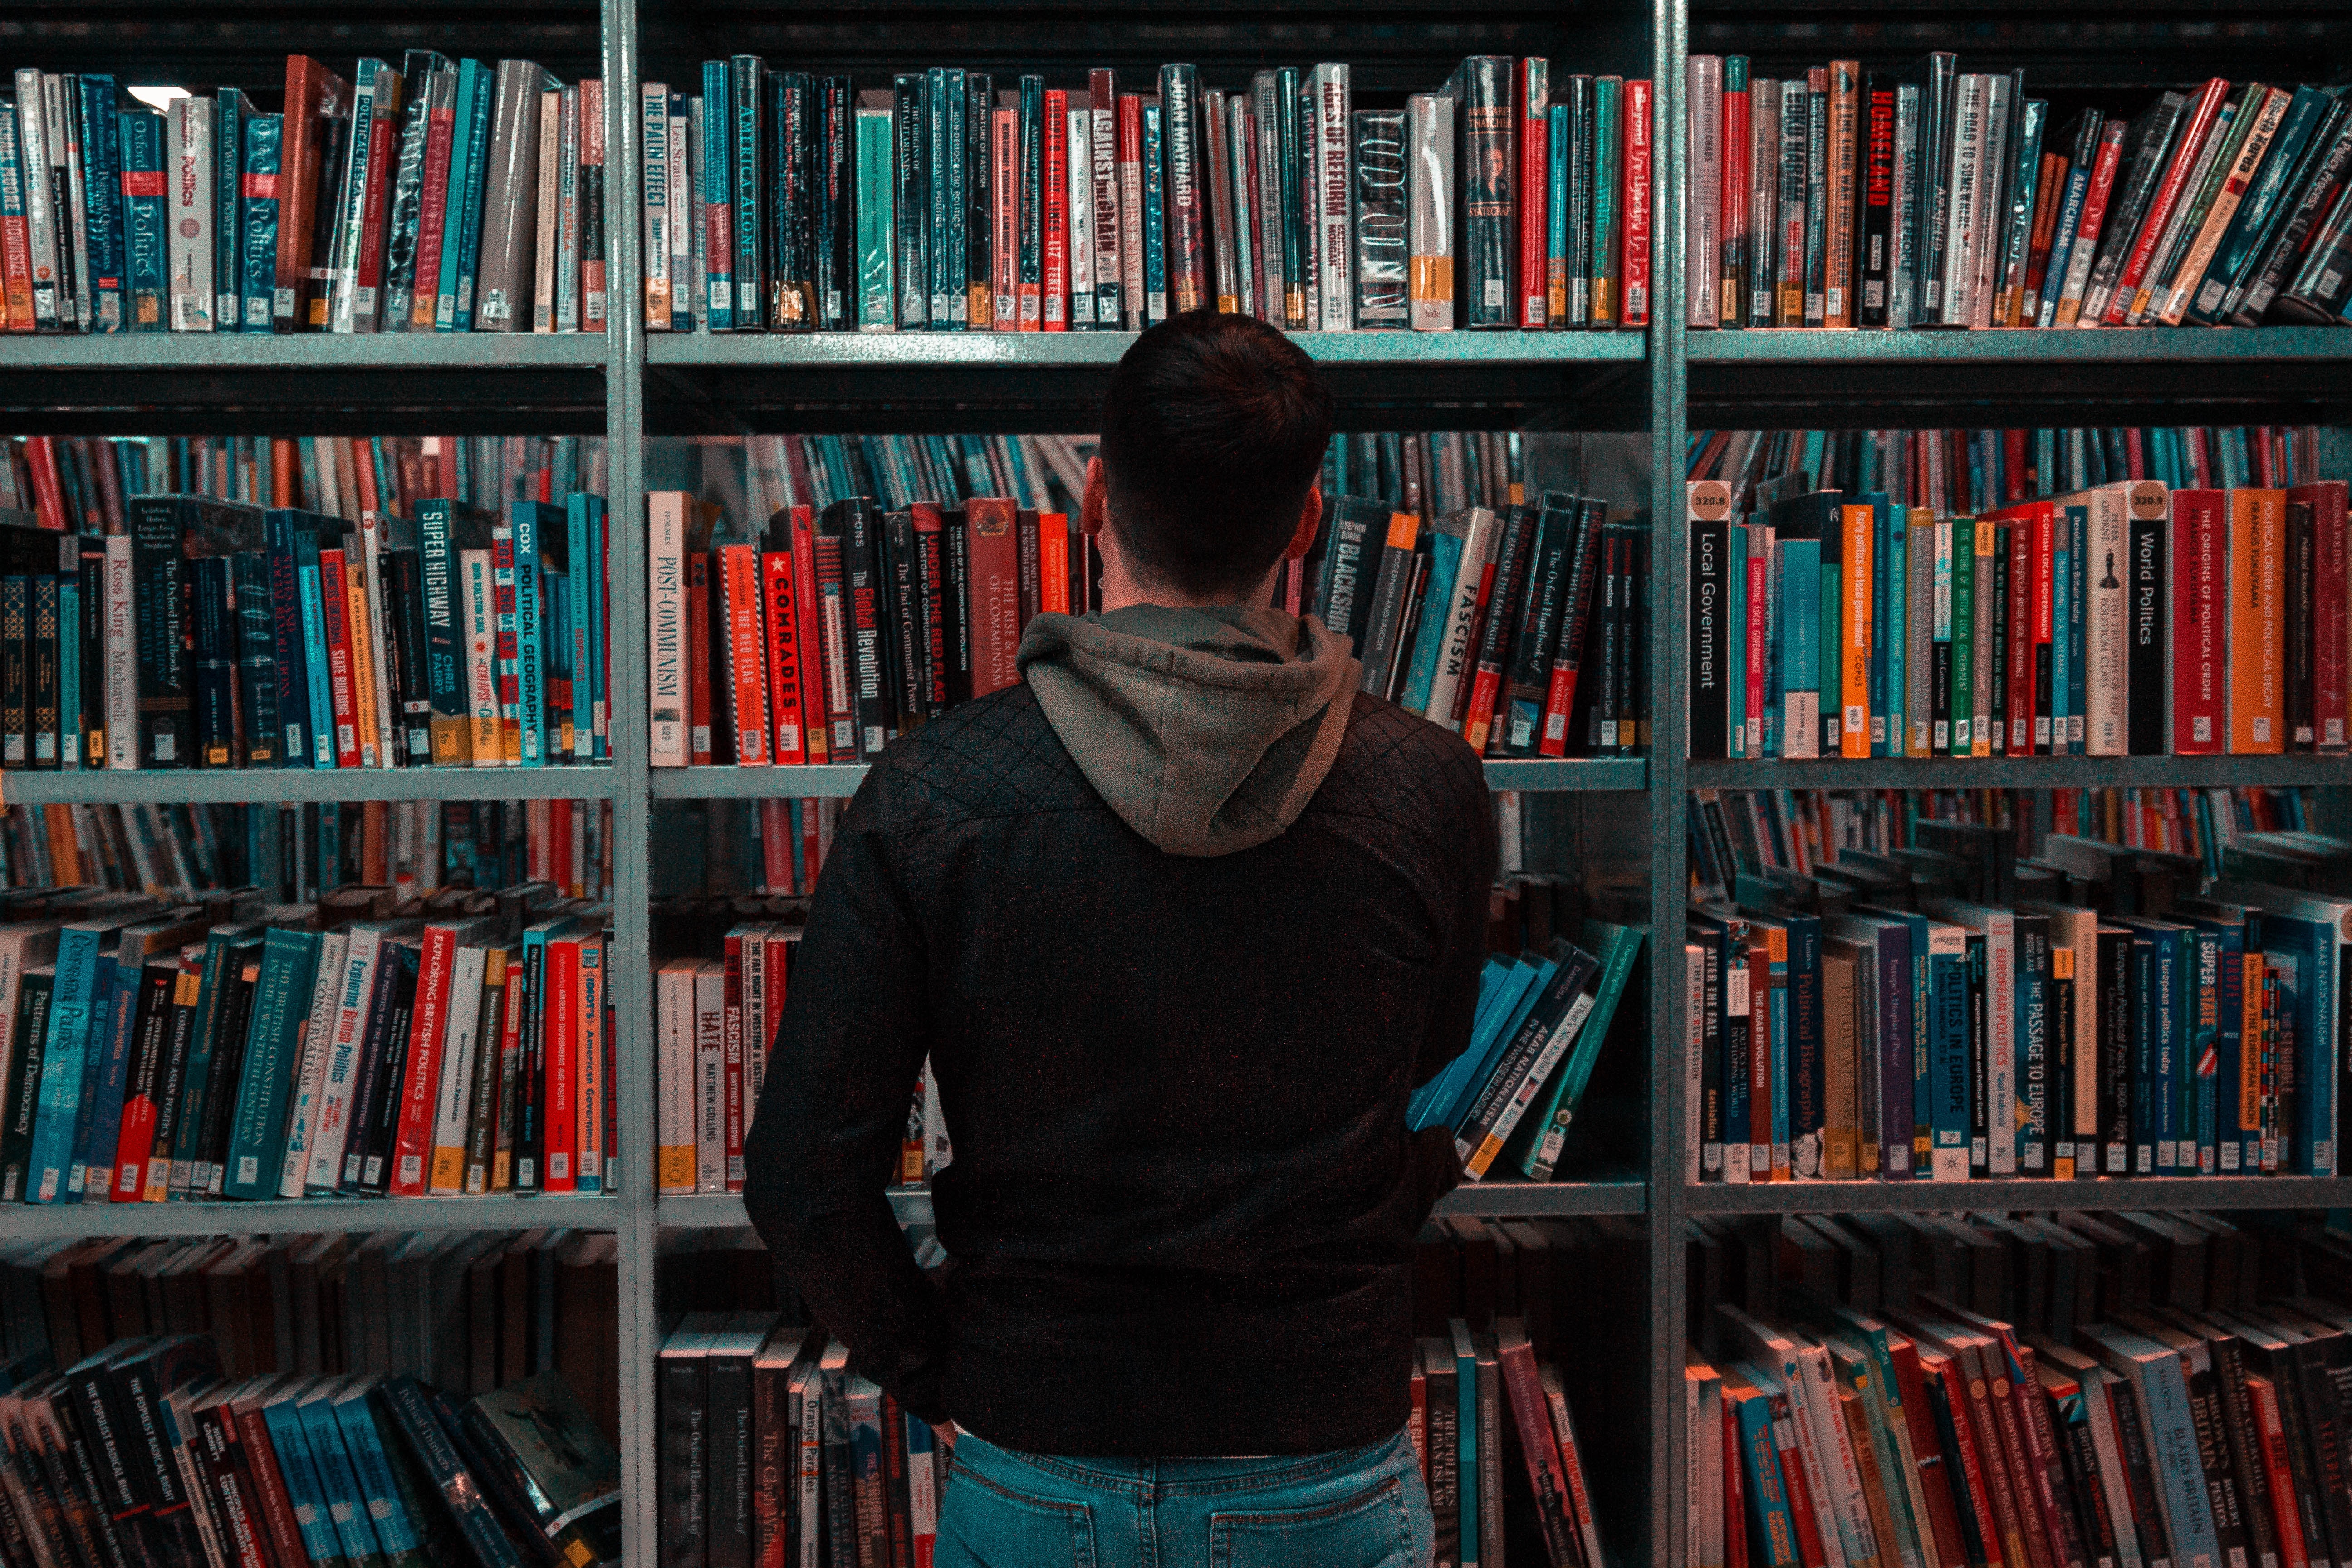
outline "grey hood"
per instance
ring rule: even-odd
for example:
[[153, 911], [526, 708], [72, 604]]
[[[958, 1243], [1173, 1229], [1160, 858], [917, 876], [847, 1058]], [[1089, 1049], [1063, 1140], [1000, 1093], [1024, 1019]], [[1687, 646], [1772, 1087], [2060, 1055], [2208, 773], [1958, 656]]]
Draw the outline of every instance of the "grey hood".
[[1025, 631], [1016, 658], [1049, 723], [1097, 792], [1129, 826], [1166, 853], [1200, 857], [1231, 854], [1274, 839], [1300, 816], [1338, 755], [1362, 670], [1346, 641], [1316, 620], [1262, 606], [1171, 607], [1136, 605], [1083, 618], [1051, 613], [1034, 616]]

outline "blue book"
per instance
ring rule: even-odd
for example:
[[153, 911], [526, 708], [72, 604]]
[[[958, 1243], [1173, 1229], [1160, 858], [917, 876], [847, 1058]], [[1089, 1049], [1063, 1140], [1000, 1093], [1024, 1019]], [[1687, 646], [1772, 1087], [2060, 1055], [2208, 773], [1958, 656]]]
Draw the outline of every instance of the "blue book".
[[59, 934], [54, 989], [47, 1026], [37, 1113], [26, 1184], [26, 1202], [48, 1204], [67, 1197], [85, 1079], [84, 1068], [90, 1047], [90, 1019], [101, 947], [116, 928], [95, 922], [76, 922], [65, 926]]
[[271, 927], [264, 939], [260, 969], [250, 1010], [247, 1042], [235, 1094], [222, 1191], [230, 1199], [274, 1199], [286, 1154], [288, 1109], [299, 1067], [299, 1045], [315, 981], [321, 940], [317, 932]]
[[[1552, 325], [1559, 325], [1567, 313], [1553, 317], [1549, 283], [1555, 264], [1565, 279], [1569, 252], [1569, 158], [1571, 138], [1570, 114], [1567, 103], [1554, 103], [1548, 110], [1545, 298], [1546, 312]], [[1597, 186], [1608, 184], [1605, 178], [1595, 183]]]
[[545, 655], [546, 618], [542, 604], [541, 542], [547, 530], [562, 524], [561, 509], [534, 501], [516, 501], [510, 512], [514, 568], [518, 689], [522, 766], [541, 766], [547, 763], [547, 660]]
[[[2025, 324], [2054, 328], [2055, 317], [2092, 174], [2090, 166], [2078, 161], [2071, 166], [2061, 200], [2042, 291], [2032, 304], [2035, 318]], [[2058, 487], [2044, 485], [2045, 489]], [[2053, 471], [2046, 467], [2043, 473]]]
[[423, 1568], [421, 1540], [415, 1520], [410, 1519], [371, 1408], [369, 1391], [378, 1384], [375, 1376], [352, 1377], [332, 1399], [332, 1407], [364, 1504], [390, 1568]]
[[472, 330], [474, 282], [478, 263], [482, 192], [487, 177], [487, 142], [492, 113], [496, 72], [475, 59], [461, 59], [453, 105], [448, 184], [445, 202], [445, 226], [436, 294], [435, 328], [441, 332]]
[[[280, 204], [275, 187], [282, 159], [283, 115], [256, 113], [244, 121], [242, 150], [244, 172], [254, 179], [242, 188], [235, 205], [222, 210], [236, 215], [235, 229], [236, 250], [231, 287], [238, 290], [242, 307], [234, 318], [245, 332], [271, 332]], [[444, 250], [453, 267], [455, 258]], [[225, 100], [232, 89], [224, 89]]]
[[1457, 1405], [1458, 1508], [1460, 1526], [1460, 1563], [1466, 1565], [1479, 1562], [1480, 1511], [1479, 1508], [1477, 1356], [1470, 1328], [1463, 1319], [1449, 1320], [1449, 1333], [1455, 1362]]
[[[698, 230], [707, 231], [706, 213], [714, 209], [727, 213], [731, 230], [736, 208], [733, 165], [734, 117], [729, 61], [719, 59], [702, 62], [703, 123], [701, 211], [692, 216]], [[705, 258], [707, 331], [732, 331], [735, 322], [734, 251], [731, 238], [729, 244], [708, 246]]]
[[1545, 957], [1535, 960], [1525, 989], [1507, 1011], [1498, 1009], [1493, 1019], [1496, 1026], [1481, 1043], [1468, 1071], [1462, 1075], [1452, 1101], [1439, 1120], [1458, 1132], [1464, 1127], [1482, 1090], [1496, 1070], [1505, 1053], [1542, 999], [1559, 966], [1555, 959]]
[[609, 631], [604, 606], [609, 600], [609, 546], [605, 498], [591, 493], [574, 492], [587, 517], [590, 554], [579, 575], [587, 589], [582, 616], [586, 624], [591, 688], [590, 695], [593, 727], [593, 761], [602, 763], [610, 762]]
[[1431, 533], [1431, 553], [1422, 617], [1413, 637], [1413, 657], [1409, 666], [1400, 704], [1409, 712], [1420, 714], [1427, 708], [1443, 643], [1465, 542], [1464, 534], [1448, 531], [1447, 524], [1454, 519], [1442, 519]]
[[74, 628], [59, 637], [60, 730], [58, 735], [59, 766], [65, 770], [79, 770], [83, 765], [82, 742], [87, 732], [82, 700], [82, 638], [78, 630], [83, 626], [79, 581], [77, 574], [60, 573], [57, 578], [60, 628]]
[[732, 174], [730, 228], [734, 253], [731, 262], [735, 297], [734, 325], [740, 330], [759, 331], [764, 322], [761, 213], [762, 84], [765, 68], [758, 56], [739, 53], [727, 61], [730, 88], [727, 116], [720, 118], [707, 101], [706, 121], [729, 132]]
[[[2200, 921], [2190, 924], [2189, 937], [2194, 956], [2190, 971], [2191, 1000], [2189, 1021], [2189, 1064], [2193, 1089], [2191, 1129], [2197, 1154], [2191, 1169], [2201, 1175], [2220, 1173], [2223, 1055], [2222, 1037], [2222, 940], [2219, 930]], [[2231, 1095], [2232, 1112], [2235, 1097], [2233, 1084]]]
[[364, 1505], [366, 1492], [356, 1477], [334, 1409], [334, 1398], [346, 1380], [335, 1379], [318, 1384], [301, 1397], [297, 1406], [322, 1496], [330, 1501], [329, 1512], [346, 1557], [355, 1565], [383, 1555], [369, 1510]]
[[1726, 584], [1727, 695], [1729, 717], [1727, 755], [1736, 758], [1750, 755], [1746, 713], [1748, 689], [1747, 637], [1750, 609], [1748, 603], [1748, 528], [1735, 523], [1727, 530], [1727, 540]]
[[[78, 100], [68, 109], [78, 116], [82, 167], [85, 245], [88, 267], [83, 290], [91, 306], [89, 331], [113, 334], [124, 331], [128, 258], [124, 173], [132, 168], [163, 174], [163, 121], [154, 115], [154, 162], [126, 165], [120, 115], [122, 96], [113, 76], [87, 74], [66, 79], [78, 85]], [[153, 192], [153, 234], [161, 246], [163, 194], [159, 183]], [[142, 183], [141, 200], [148, 197]]]
[[1169, 312], [1165, 201], [1162, 164], [1162, 108], [1159, 102], [1147, 100], [1142, 106], [1142, 146], [1145, 325], [1154, 325], [1168, 319]]
[[298, 1400], [308, 1392], [276, 1394], [262, 1405], [261, 1413], [293, 1510], [301, 1543], [313, 1564], [331, 1564], [343, 1556], [343, 1547], [314, 1465], [305, 1427], [298, 1411]]
[[593, 696], [593, 659], [591, 632], [596, 574], [588, 495], [574, 493], [567, 499], [569, 621], [572, 652], [572, 761], [586, 762], [594, 754]]
[[1928, 1124], [1933, 1131], [1928, 1177], [1940, 1181], [1967, 1180], [1970, 1163], [1971, 1072], [1967, 964], [1968, 932], [1959, 926], [1928, 923], [1926, 946], [1928, 986]]
[[242, 247], [238, 223], [245, 170], [246, 125], [253, 111], [244, 94], [235, 88], [222, 88], [215, 92], [215, 137], [214, 202], [215, 331], [237, 331], [242, 319]]
[[[115, 954], [110, 950], [100, 954], [89, 1014], [88, 1048], [68, 1183], [68, 1194], [81, 1201], [104, 1202], [111, 1200], [109, 1180], [127, 1068], [129, 1016], [124, 1002], [136, 997], [136, 974], [118, 980]], [[112, 1085], [110, 1114], [104, 1104], [110, 1079]], [[102, 1137], [106, 1148], [103, 1159], [94, 1152]]]
[[1771, 1407], [1774, 1398], [1784, 1397], [1778, 1384], [1751, 1365], [1743, 1363], [1735, 1370], [1752, 1385], [1736, 1394], [1727, 1383], [1723, 1393], [1738, 1417], [1748, 1528], [1759, 1548], [1753, 1558], [1769, 1568], [1798, 1568], [1797, 1533], [1783, 1487]]
[[311, 765], [312, 749], [310, 717], [312, 697], [299, 563], [295, 513], [274, 508], [264, 518], [265, 559], [269, 592], [277, 705], [283, 738], [278, 766], [305, 767]]
[[1784, 650], [1781, 755], [1810, 758], [1820, 753], [1822, 732], [1820, 698], [1823, 666], [1821, 636], [1822, 595], [1824, 585], [1820, 539], [1780, 539], [1775, 546], [1780, 553], [1780, 611], [1773, 618]]
[[1484, 1060], [1496, 1035], [1515, 1020], [1535, 994], [1538, 964], [1525, 956], [1510, 963], [1497, 978], [1491, 999], [1483, 1004], [1468, 1046], [1433, 1082], [1421, 1120], [1413, 1123], [1414, 1130], [1442, 1122], [1452, 1125], [1454, 1109], [1472, 1074]]
[[308, 727], [312, 747], [311, 764], [315, 769], [332, 770], [337, 766], [329, 663], [329, 653], [318, 536], [309, 529], [296, 529], [293, 535], [304, 668], [308, 688]]
[[122, 271], [124, 329], [135, 332], [161, 332], [168, 330], [165, 305], [168, 279], [166, 195], [164, 184], [165, 121], [161, 115], [141, 109], [119, 111], [117, 118], [121, 140], [125, 254]]

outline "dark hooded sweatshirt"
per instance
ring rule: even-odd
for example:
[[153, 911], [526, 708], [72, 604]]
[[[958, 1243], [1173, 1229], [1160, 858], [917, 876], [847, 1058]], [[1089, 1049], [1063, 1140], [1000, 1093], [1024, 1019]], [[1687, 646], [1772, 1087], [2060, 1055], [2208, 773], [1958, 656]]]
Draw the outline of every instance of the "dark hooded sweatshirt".
[[[1025, 682], [961, 707], [889, 745], [843, 816], [818, 885], [747, 1151], [746, 1208], [787, 1277], [862, 1369], [918, 1414], [1018, 1449], [1076, 1456], [1202, 1456], [1318, 1452], [1369, 1444], [1405, 1424], [1410, 1371], [1409, 1249], [1457, 1168], [1444, 1129], [1407, 1134], [1407, 1097], [1467, 1044], [1496, 851], [1480, 763], [1456, 735], [1357, 690], [1360, 666], [1322, 625], [1267, 609], [1134, 607], [1091, 617], [1036, 616], [1019, 649]], [[937, 1279], [918, 1271], [885, 1199], [924, 1058], [933, 1065], [954, 1157], [933, 1183], [937, 1233], [951, 1260]]]

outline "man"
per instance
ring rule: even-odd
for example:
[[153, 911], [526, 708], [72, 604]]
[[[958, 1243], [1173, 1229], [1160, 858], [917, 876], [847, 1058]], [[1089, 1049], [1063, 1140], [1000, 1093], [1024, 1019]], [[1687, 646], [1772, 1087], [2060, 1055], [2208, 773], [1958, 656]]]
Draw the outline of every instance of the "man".
[[[1247, 317], [1195, 311], [1141, 334], [1112, 375], [1081, 518], [1104, 559], [1099, 614], [1035, 616], [1018, 649], [1024, 682], [959, 708], [890, 746], [844, 815], [816, 893], [748, 1150], [747, 1211], [813, 1312], [910, 1412], [959, 1431], [937, 1544], [940, 1565], [1147, 1562], [1171, 1568], [1221, 1562], [1422, 1563], [1433, 1545], [1426, 1498], [1408, 1438], [1410, 1246], [1458, 1169], [1444, 1129], [1406, 1133], [1407, 1097], [1467, 1044], [1496, 852], [1481, 765], [1458, 737], [1367, 694], [1348, 639], [1268, 605], [1280, 567], [1313, 543], [1332, 404], [1310, 361], [1281, 333]], [[925, 1057], [935, 1073], [954, 1156], [934, 1183], [937, 1233], [951, 1260], [937, 1283], [919, 1272], [884, 1198]]]

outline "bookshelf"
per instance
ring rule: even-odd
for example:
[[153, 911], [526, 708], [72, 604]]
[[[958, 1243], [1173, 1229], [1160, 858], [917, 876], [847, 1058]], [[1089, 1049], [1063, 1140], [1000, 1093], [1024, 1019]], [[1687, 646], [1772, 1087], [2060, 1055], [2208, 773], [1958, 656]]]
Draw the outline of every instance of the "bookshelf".
[[[1362, 14], [1328, 0], [1153, 0], [1143, 34], [1130, 15], [1046, 0], [839, 0], [810, 11], [680, 0], [421, 0], [341, 8], [333, 19], [236, 0], [200, 0], [166, 17], [132, 4], [26, 26], [13, 54], [51, 68], [268, 82], [291, 49], [333, 58], [422, 44], [484, 58], [520, 55], [607, 82], [608, 200], [614, 214], [638, 210], [640, 79], [680, 80], [687, 62], [740, 47], [864, 75], [921, 58], [1005, 67], [1331, 58], [1360, 62], [1367, 89], [1426, 85], [1432, 61], [1477, 51], [1549, 54], [1654, 81], [1653, 329], [1640, 333], [1300, 334], [1339, 395], [1344, 427], [1646, 431], [1652, 447], [1654, 743], [1650, 757], [1488, 763], [1493, 787], [1590, 799], [1623, 834], [1651, 894], [1653, 931], [1674, 933], [1685, 897], [1684, 796], [1690, 788], [1896, 788], [2352, 784], [2343, 757], [2060, 759], [1694, 764], [1685, 760], [1685, 557], [1677, 458], [1691, 426], [1863, 426], [2011, 423], [2352, 422], [2352, 330], [2296, 328], [2074, 332], [1688, 331], [1682, 321], [1683, 62], [1690, 49], [1815, 58], [1852, 28], [1861, 52], [1885, 59], [1978, 44], [1976, 17], [1998, 19], [2002, 35], [1978, 69], [2054, 58], [2066, 92], [2089, 83], [2116, 97], [2207, 70], [2278, 78], [2287, 50], [2314, 47], [2305, 76], [2344, 71], [2349, 30], [2340, 7], [2301, 0], [2254, 8], [2210, 60], [2188, 41], [2211, 6], [1983, 4], [1956, 21], [1931, 0], [1597, 0], [1590, 5], [1432, 0]], [[40, 433], [260, 432], [602, 433], [609, 439], [614, 578], [643, 582], [646, 439], [669, 435], [858, 429], [986, 431], [1085, 428], [1127, 335], [647, 335], [637, 316], [640, 225], [610, 228], [612, 327], [602, 336], [0, 337], [0, 422]], [[1646, 1053], [1644, 1159], [1558, 1184], [1468, 1185], [1444, 1202], [1445, 1215], [1633, 1216], [1647, 1236], [1637, 1277], [1618, 1278], [1638, 1353], [1620, 1370], [1619, 1437], [1601, 1477], [1607, 1544], [1618, 1563], [1681, 1562], [1683, 1460], [1668, 1412], [1680, 1408], [1685, 1215], [1968, 1208], [2352, 1207], [2352, 1180], [2197, 1178], [1686, 1187], [1682, 1061], [1673, 1048]], [[579, 1226], [617, 1235], [622, 1443], [629, 1563], [656, 1562], [655, 1265], [663, 1235], [742, 1227], [739, 1197], [656, 1198], [644, 1151], [655, 1121], [648, 879], [623, 875], [613, 914], [625, 1189], [614, 1196], [1, 1208], [0, 1237]], [[657, 802], [853, 795], [863, 768], [649, 770], [645, 738], [643, 598], [631, 593], [613, 620], [613, 764], [522, 771], [6, 773], [0, 793], [9, 804], [591, 798], [614, 802], [614, 865], [646, 868]], [[1651, 1039], [1680, 1040], [1679, 942], [1650, 943]], [[2152, 17], [2160, 45], [2105, 68], [2074, 24]], [[929, 1217], [928, 1194], [893, 1192], [902, 1215]]]

